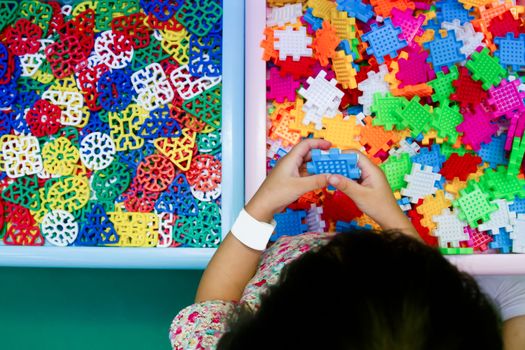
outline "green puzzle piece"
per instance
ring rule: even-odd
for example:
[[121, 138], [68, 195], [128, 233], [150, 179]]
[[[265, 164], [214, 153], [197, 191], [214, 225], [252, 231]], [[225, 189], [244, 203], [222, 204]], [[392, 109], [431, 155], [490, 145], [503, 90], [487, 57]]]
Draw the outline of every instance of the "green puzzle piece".
[[404, 104], [407, 100], [404, 98], [396, 97], [389, 93], [384, 96], [380, 93], [376, 93], [373, 97], [373, 102], [371, 106], [371, 112], [376, 115], [372, 121], [372, 125], [377, 126], [383, 126], [387, 130], [391, 130], [395, 127], [399, 128], [400, 124], [400, 120], [396, 113], [396, 111], [402, 108]]
[[396, 191], [406, 187], [405, 175], [410, 174], [412, 166], [412, 162], [408, 153], [403, 153], [397, 157], [395, 156], [390, 156], [384, 163], [380, 164], [380, 167], [384, 172], [388, 182], [393, 191]]
[[408, 102], [404, 101], [404, 107], [402, 110], [401, 108], [395, 112], [400, 121], [402, 128], [410, 128], [413, 137], [417, 137], [420, 133], [425, 132], [429, 130], [430, 126], [429, 124], [433, 116], [431, 111], [431, 107], [427, 105], [420, 105], [420, 96], [415, 96]]
[[500, 84], [501, 80], [507, 76], [507, 70], [502, 67], [499, 63], [499, 58], [491, 56], [489, 48], [485, 48], [480, 52], [475, 52], [472, 54], [470, 59], [466, 64], [467, 69], [472, 73], [472, 78], [477, 81], [481, 81], [483, 90], [489, 90], [492, 86], [496, 86]]
[[441, 104], [448, 104], [450, 100], [450, 96], [455, 90], [455, 89], [452, 83], [459, 77], [459, 74], [457, 66], [452, 66], [449, 73], [445, 74], [444, 72], [438, 72], [435, 79], [427, 83], [432, 87], [435, 93], [432, 96], [432, 102], [438, 102]]
[[520, 198], [525, 198], [525, 180], [521, 179], [514, 175], [507, 172], [507, 168], [504, 166], [498, 166], [496, 172], [492, 169], [487, 169], [484, 174], [480, 179], [481, 186], [486, 189], [486, 191], [490, 193], [492, 199], [504, 199], [511, 201], [517, 196]]
[[431, 122], [431, 126], [437, 131], [438, 137], [443, 138], [447, 138], [449, 143], [454, 144], [458, 138], [459, 134], [456, 128], [463, 120], [463, 115], [461, 114], [457, 105], [450, 106], [447, 104], [443, 104], [434, 110], [435, 116]]
[[219, 84], [186, 101], [183, 105], [183, 109], [187, 112], [197, 117], [209, 125], [216, 129], [221, 128], [221, 114], [222, 109], [221, 90], [222, 84]]
[[490, 220], [490, 214], [498, 209], [497, 204], [491, 203], [489, 195], [482, 191], [478, 183], [470, 181], [465, 189], [461, 190], [459, 198], [453, 202], [453, 206], [460, 209], [458, 216], [462, 220], [466, 221], [472, 228], [477, 228], [479, 224], [478, 221], [480, 220], [484, 222]]
[[16, 1], [1, 1], [0, 4], [0, 31], [3, 31], [4, 28], [12, 22], [17, 17], [18, 11], [18, 2]]

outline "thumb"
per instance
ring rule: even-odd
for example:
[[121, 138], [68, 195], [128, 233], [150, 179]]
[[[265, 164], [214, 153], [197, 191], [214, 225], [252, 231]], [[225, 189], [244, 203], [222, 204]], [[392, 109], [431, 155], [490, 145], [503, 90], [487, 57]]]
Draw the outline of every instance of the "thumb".
[[328, 184], [332, 185], [334, 187], [338, 190], [344, 193], [349, 197], [353, 199], [357, 195], [361, 189], [361, 185], [355, 181], [340, 175], [334, 174], [329, 176], [328, 180]]
[[327, 186], [328, 182], [328, 174], [317, 174], [319, 175], [314, 175], [301, 178], [301, 191], [308, 192], [316, 190], [321, 189]]

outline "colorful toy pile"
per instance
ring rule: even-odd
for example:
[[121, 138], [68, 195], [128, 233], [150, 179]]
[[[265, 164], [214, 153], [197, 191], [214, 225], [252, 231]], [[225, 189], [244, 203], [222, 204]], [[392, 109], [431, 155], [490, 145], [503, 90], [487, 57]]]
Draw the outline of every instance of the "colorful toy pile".
[[221, 106], [222, 2], [202, 0], [123, 0], [75, 1], [72, 5], [51, 1], [0, 1], [0, 230], [4, 245], [107, 246], [136, 247], [217, 247], [221, 238], [220, 198], [221, 194]]
[[[360, 149], [383, 169], [400, 206], [408, 215], [424, 240], [447, 254], [467, 254], [475, 252], [525, 253], [525, 183], [522, 162], [525, 151], [525, 143], [522, 139], [525, 128], [525, 86], [522, 72], [525, 67], [525, 43], [524, 8], [507, 1], [472, 0], [415, 1], [403, 0], [268, 0], [267, 25], [261, 45], [268, 68], [268, 168], [273, 167], [278, 159], [303, 138], [318, 137], [331, 141], [334, 147]], [[278, 216], [276, 236], [296, 234], [307, 231], [345, 231], [357, 227], [377, 227], [374, 222], [358, 210], [350, 199], [338, 191], [325, 190], [308, 193]], [[331, 152], [322, 168], [336, 169], [341, 156]]]

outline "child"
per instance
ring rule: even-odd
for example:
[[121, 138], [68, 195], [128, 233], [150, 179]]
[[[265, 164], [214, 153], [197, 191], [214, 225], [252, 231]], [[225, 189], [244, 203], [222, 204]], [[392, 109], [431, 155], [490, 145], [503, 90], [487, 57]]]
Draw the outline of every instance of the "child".
[[[174, 349], [380, 349], [428, 350], [433, 349], [503, 349], [512, 350], [525, 349], [525, 279], [484, 278], [478, 280], [500, 307], [500, 314], [472, 277], [459, 271], [436, 250], [420, 242], [416, 231], [398, 206], [382, 171], [363, 155], [359, 160], [362, 176], [359, 182], [336, 175], [304, 175], [304, 164], [311, 159], [310, 151], [315, 148], [326, 150], [332, 146], [327, 140], [306, 139], [296, 146], [276, 166], [247, 205], [215, 254], [204, 273], [197, 292], [196, 303], [182, 310], [172, 322], [170, 337]], [[281, 237], [269, 250], [263, 251], [272, 230], [272, 216], [307, 192], [323, 188], [329, 184], [348, 195], [360, 209], [380, 225], [384, 232], [359, 231], [335, 235], [311, 233], [293, 237]]]

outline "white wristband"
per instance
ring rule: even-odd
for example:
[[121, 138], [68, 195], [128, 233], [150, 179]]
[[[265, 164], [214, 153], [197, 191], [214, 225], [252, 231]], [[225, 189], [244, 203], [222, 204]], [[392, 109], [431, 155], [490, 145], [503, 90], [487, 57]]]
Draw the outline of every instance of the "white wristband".
[[276, 226], [277, 225], [274, 219], [271, 224], [260, 222], [247, 213], [245, 209], [242, 209], [237, 218], [230, 232], [240, 241], [245, 245], [255, 250], [259, 250], [260, 251], [265, 250], [271, 236]]

